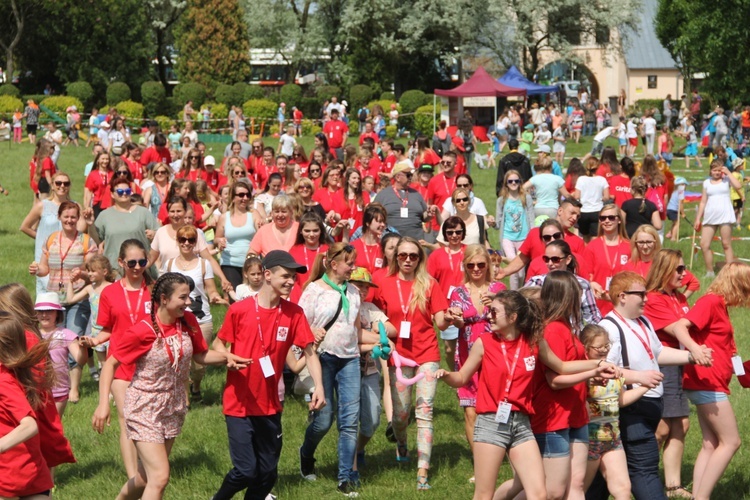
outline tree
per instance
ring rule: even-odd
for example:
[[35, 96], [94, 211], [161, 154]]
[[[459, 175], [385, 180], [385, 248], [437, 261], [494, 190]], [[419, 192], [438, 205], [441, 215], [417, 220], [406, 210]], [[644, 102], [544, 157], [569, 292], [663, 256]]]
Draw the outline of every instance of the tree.
[[167, 69], [167, 62], [170, 55], [166, 50], [168, 46], [173, 43], [172, 29], [175, 24], [180, 18], [187, 6], [187, 0], [146, 0], [147, 6], [146, 12], [148, 17], [148, 22], [151, 28], [154, 39], [154, 45], [158, 71], [158, 77], [165, 89], [169, 88], [166, 71]]
[[218, 84], [245, 81], [250, 73], [248, 33], [242, 10], [237, 0], [188, 0], [188, 6], [176, 31], [176, 45], [180, 55], [177, 62], [177, 70], [180, 80], [184, 82], [198, 82], [210, 89], [215, 89]]
[[556, 52], [563, 59], [576, 60], [573, 50], [583, 39], [592, 40], [611, 51], [622, 51], [622, 37], [609, 37], [611, 31], [635, 27], [640, 8], [640, 0], [600, 0], [593, 2], [578, 0], [501, 0], [488, 3], [474, 39], [473, 48], [477, 51], [487, 51], [495, 57], [506, 67], [519, 63], [523, 73], [530, 79], [539, 71], [542, 52], [550, 50]]
[[38, 6], [39, 1], [31, 0], [9, 0], [9, 3], [3, 2], [0, 3], [0, 47], [5, 53], [5, 72], [8, 82], [12, 81], [14, 70], [14, 59], [15, 53], [21, 41], [27, 33], [25, 31], [27, 20], [31, 17], [30, 15]]

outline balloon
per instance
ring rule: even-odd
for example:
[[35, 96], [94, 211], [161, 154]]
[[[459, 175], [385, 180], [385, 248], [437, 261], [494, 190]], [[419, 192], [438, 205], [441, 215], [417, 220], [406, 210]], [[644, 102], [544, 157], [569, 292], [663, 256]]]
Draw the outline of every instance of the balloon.
[[391, 348], [389, 344], [387, 335], [385, 327], [383, 323], [379, 321], [378, 325], [380, 337], [380, 343], [374, 346], [372, 353], [372, 357], [376, 359], [383, 359], [387, 360], [391, 354]]
[[416, 362], [408, 358], [403, 357], [395, 350], [391, 353], [396, 369], [396, 376], [398, 382], [406, 386], [412, 385], [418, 382], [425, 377], [425, 373], [421, 372], [410, 378], [404, 378], [401, 369], [402, 365], [413, 367], [419, 366]]

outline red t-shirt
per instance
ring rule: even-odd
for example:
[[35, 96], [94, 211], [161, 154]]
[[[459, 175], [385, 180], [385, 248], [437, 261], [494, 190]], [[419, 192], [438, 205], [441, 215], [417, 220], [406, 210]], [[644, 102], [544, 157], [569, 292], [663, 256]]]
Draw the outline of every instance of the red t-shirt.
[[[617, 246], [605, 246], [603, 237], [597, 237], [589, 242], [583, 254], [585, 261], [589, 263], [590, 272], [589, 281], [598, 283], [605, 291], [609, 289], [609, 282], [614, 275], [624, 270], [624, 268], [630, 260], [631, 250], [628, 240], [621, 240]], [[597, 299], [597, 304], [603, 317], [613, 309], [612, 303], [607, 300]]]
[[432, 149], [426, 149], [422, 154], [418, 154], [413, 161], [415, 169], [418, 169], [421, 165], [425, 164], [433, 166], [433, 167], [439, 164], [441, 160], [440, 156]]
[[631, 194], [630, 183], [630, 178], [623, 174], [621, 175], [612, 176], [607, 179], [609, 186], [610, 194], [614, 199], [615, 204], [620, 208], [625, 201], [633, 198]]
[[601, 176], [607, 179], [611, 178], [613, 174], [612, 173], [611, 168], [608, 164], [604, 163], [600, 164], [595, 173], [595, 175]]
[[175, 178], [186, 178], [191, 181], [195, 182], [199, 179], [206, 180], [206, 174], [205, 170], [202, 169], [192, 170], [186, 173], [183, 169], [175, 175]]
[[[151, 305], [151, 294], [144, 282], [142, 297], [139, 290], [127, 290], [127, 300], [122, 279], [104, 288], [100, 295], [99, 310], [96, 322], [104, 329], [108, 329], [111, 333], [111, 343], [118, 343], [116, 337], [127, 335], [131, 328], [137, 323], [142, 320], [150, 321]], [[115, 373], [115, 379], [131, 381], [135, 367], [123, 362], [117, 369]]]
[[300, 124], [303, 117], [303, 113], [298, 109], [293, 111], [293, 120], [295, 124]]
[[[56, 172], [56, 167], [54, 163], [50, 157], [46, 157], [42, 162], [41, 173], [40, 179], [46, 177], [45, 173], [49, 171], [50, 177], [54, 176]], [[36, 164], [33, 160], [29, 163], [30, 169], [30, 186], [34, 193], [38, 194], [39, 192], [38, 183], [34, 180], [36, 168]]]
[[460, 154], [457, 156], [455, 169], [456, 175], [466, 174], [467, 172], [466, 163], [463, 155], [461, 154]]
[[295, 282], [301, 286], [305, 284], [314, 265], [317, 255], [326, 253], [329, 245], [321, 244], [317, 250], [310, 250], [303, 244], [296, 244], [288, 251], [297, 263], [303, 264], [308, 268], [306, 273], [297, 272]]
[[[41, 435], [37, 434], [24, 442], [9, 449], [4, 452], [0, 461], [0, 496], [8, 498], [30, 496], [50, 489], [54, 486], [50, 472], [41, 451]], [[0, 436], [5, 436], [16, 428], [22, 419], [29, 416], [37, 420], [37, 416], [31, 407], [23, 388], [11, 371], [0, 364], [0, 385], [3, 389], [0, 393]]]
[[350, 244], [356, 249], [357, 255], [355, 263], [358, 267], [363, 267], [369, 271], [372, 275], [376, 270], [383, 268], [384, 264], [384, 260], [380, 245], [378, 243], [371, 245], [366, 245], [363, 238], [359, 238]]
[[648, 293], [644, 311], [644, 316], [651, 321], [653, 327], [659, 339], [663, 345], [674, 348], [679, 348], [679, 342], [676, 338], [664, 331], [664, 328], [684, 317], [689, 312], [689, 306], [686, 297], [682, 294], [678, 292], [673, 296], [659, 291], [654, 291]]
[[[627, 264], [623, 267], [622, 271], [632, 271], [640, 275], [645, 278], [647, 277], [649, 270], [653, 261], [646, 262], [629, 260]], [[683, 286], [685, 290], [696, 291], [700, 289], [700, 282], [690, 271], [686, 270], [683, 276]]]
[[218, 193], [221, 187], [227, 184], [228, 180], [226, 176], [225, 176], [217, 170], [215, 170], [212, 172], [205, 171], [204, 179], [211, 190]]
[[[98, 170], [90, 172], [85, 182], [85, 186], [93, 195], [93, 205], [102, 204], [106, 201], [107, 195], [109, 192], [109, 183], [113, 177], [113, 172], [109, 171], [105, 174]], [[102, 209], [107, 208], [111, 205], [111, 197], [107, 206], [101, 206]]]
[[[204, 211], [202, 206], [200, 203], [188, 200], [189, 205], [191, 206], [194, 212], [195, 218], [195, 227], [202, 229], [206, 226], [205, 222], [200, 222], [204, 215]], [[162, 226], [170, 223], [169, 216], [167, 208], [168, 203], [162, 203], [158, 212], [157, 219], [161, 222]]]
[[[110, 350], [109, 354], [122, 363], [134, 366], [139, 359], [151, 350], [157, 337], [149, 318], [135, 324], [127, 331], [126, 335], [118, 336], [110, 345]], [[166, 338], [178, 335], [178, 325], [181, 330], [189, 335], [193, 349], [193, 354], [198, 354], [208, 351], [208, 347], [195, 317], [191, 312], [187, 311], [182, 319], [170, 325], [160, 325], [163, 329], [160, 333], [160, 337]]]
[[[236, 417], [275, 415], [283, 410], [278, 395], [278, 384], [281, 377], [287, 353], [293, 344], [303, 349], [315, 341], [307, 320], [302, 309], [297, 305], [280, 298], [279, 308], [268, 309], [259, 306], [256, 313], [257, 297], [233, 303], [227, 311], [223, 324], [218, 333], [218, 337], [224, 342], [231, 344], [230, 351], [240, 357], [254, 359], [247, 369], [227, 372], [227, 380], [223, 395], [223, 411], [225, 415]], [[266, 378], [263, 373], [260, 360], [268, 354], [274, 370], [274, 376]], [[261, 335], [259, 335], [259, 325], [261, 325]]]
[[326, 135], [331, 154], [334, 154], [334, 149], [342, 148], [345, 135], [349, 132], [348, 126], [342, 120], [328, 120], [323, 127], [323, 131]]
[[334, 209], [335, 199], [342, 197], [341, 189], [337, 189], [332, 192], [326, 187], [321, 187], [319, 190], [317, 187], [313, 195], [313, 200], [318, 202], [322, 207], [326, 213]]
[[427, 200], [428, 187], [422, 185], [418, 182], [409, 185], [409, 187], [413, 189], [419, 193], [423, 198], [423, 199]]
[[333, 197], [332, 201], [333, 201], [332, 209], [342, 217], [342, 219], [353, 219], [354, 225], [350, 227], [350, 234], [363, 225], [364, 208], [370, 203], [370, 197], [368, 192], [363, 192], [362, 194], [363, 204], [358, 204], [355, 199], [347, 200], [344, 199], [344, 189], [339, 189]]
[[143, 151], [140, 160], [141, 165], [146, 166], [151, 163], [157, 162], [161, 162], [167, 164], [171, 163], [171, 155], [170, 150], [165, 147], [159, 147], [155, 146], [150, 147]]
[[[476, 413], [496, 413], [500, 402], [506, 399], [512, 406], [512, 410], [529, 415], [533, 414], [532, 398], [536, 381], [535, 370], [537, 362], [537, 349], [531, 347], [525, 337], [521, 336], [513, 341], [503, 340], [494, 334], [489, 333], [481, 336], [479, 340], [483, 343], [484, 353], [479, 374], [479, 381], [476, 402]], [[512, 380], [508, 393], [505, 392], [508, 377], [512, 371]], [[518, 359], [514, 362], [515, 358], [518, 349]]]
[[[431, 285], [426, 298], [425, 311], [418, 308], [411, 312], [408, 307], [410, 300], [413, 282], [399, 279], [397, 273], [375, 281], [378, 286], [374, 302], [385, 313], [389, 320], [398, 330], [402, 320], [411, 321], [411, 333], [409, 339], [399, 338], [393, 339], [399, 354], [420, 364], [440, 361], [440, 352], [436, 332], [433, 325], [433, 315], [446, 310], [450, 306], [437, 281], [431, 280]], [[405, 315], [402, 308], [402, 304], [407, 307]], [[400, 288], [401, 294], [397, 293]]]
[[654, 202], [659, 210], [659, 214], [662, 221], [666, 220], [666, 209], [667, 205], [666, 198], [667, 188], [666, 183], [658, 186], [652, 186], [647, 189], [646, 195], [646, 199]]
[[427, 261], [427, 271], [438, 283], [443, 291], [443, 295], [448, 299], [454, 288], [464, 285], [464, 268], [463, 264], [464, 252], [466, 247], [463, 244], [461, 249], [457, 254], [449, 253], [448, 247], [442, 247], [432, 252]]
[[391, 151], [384, 159], [380, 170], [384, 173], [390, 173], [398, 160], [397, 156]]
[[[530, 229], [529, 233], [519, 249], [519, 253], [522, 253], [532, 260], [537, 257], [544, 255], [546, 245], [540, 236], [540, 230], [537, 226]], [[583, 254], [586, 245], [582, 238], [568, 231], [564, 231], [564, 239], [569, 245], [573, 254]]]
[[[538, 369], [541, 378], [534, 394], [533, 401], [534, 413], [531, 419], [532, 430], [536, 434], [570, 428], [578, 428], [589, 422], [586, 400], [588, 392], [586, 383], [582, 382], [572, 387], [557, 390], [553, 390], [546, 381], [545, 374], [549, 369], [540, 362]], [[560, 321], [552, 321], [544, 328], [544, 337], [552, 351], [563, 361], [579, 360], [586, 359], [584, 347], [568, 326]]]
[[128, 167], [134, 179], [139, 183], [144, 179], [142, 165], [136, 160], [132, 160], [123, 156], [121, 158]]
[[379, 141], [379, 137], [378, 134], [373, 131], [368, 133], [364, 132], [360, 135], [359, 140], [359, 146], [362, 146], [366, 137], [372, 138], [374, 142], [377, 145]]
[[381, 170], [383, 164], [377, 156], [373, 156], [369, 161], [366, 168], [360, 166], [360, 171], [362, 178], [368, 176], [372, 176], [375, 180], [377, 185], [379, 181], [379, 174]]
[[[444, 173], [440, 173], [431, 178], [428, 184], [426, 200], [429, 205], [436, 205], [441, 211], [445, 201], [450, 198], [453, 192], [456, 188], [456, 175], [450, 178], [446, 177]], [[432, 220], [432, 228], [435, 232], [440, 230], [440, 226], [437, 221], [437, 217]]]
[[729, 385], [733, 372], [731, 358], [737, 351], [734, 336], [734, 331], [729, 316], [726, 304], [723, 298], [717, 295], [709, 293], [700, 298], [685, 317], [691, 322], [690, 335], [697, 344], [713, 349], [713, 365], [709, 367], [688, 364], [684, 366], [683, 386], [684, 390], [704, 390], [722, 392], [730, 394]]

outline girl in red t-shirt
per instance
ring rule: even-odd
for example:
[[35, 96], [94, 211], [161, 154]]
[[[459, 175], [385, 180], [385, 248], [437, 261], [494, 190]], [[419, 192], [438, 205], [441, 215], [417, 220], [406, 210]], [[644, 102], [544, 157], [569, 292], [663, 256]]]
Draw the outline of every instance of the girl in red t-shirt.
[[585, 360], [562, 362], [541, 337], [544, 325], [539, 305], [516, 291], [500, 291], [493, 299], [489, 308], [489, 319], [492, 332], [477, 338], [466, 361], [458, 373], [439, 369], [434, 375], [454, 387], [461, 387], [470, 381], [475, 373], [480, 370], [476, 403], [477, 419], [474, 436], [475, 499], [492, 499], [499, 470], [506, 453], [515, 471], [516, 479], [504, 483], [498, 491], [500, 497], [516, 496], [511, 490], [518, 492], [523, 489], [529, 499], [547, 499], [547, 485], [538, 479], [546, 474], [539, 448], [534, 439], [529, 420], [532, 410], [532, 394], [538, 378], [537, 359], [557, 373], [566, 374], [581, 372], [577, 375], [559, 375], [558, 377], [576, 377], [583, 380], [613, 369], [598, 360]]
[[108, 152], [100, 152], [95, 158], [93, 163], [94, 167], [85, 182], [84, 197], [84, 208], [93, 207], [95, 218], [102, 211], [111, 206], [111, 198], [107, 198], [110, 188], [109, 184], [113, 176], [114, 161]]
[[328, 250], [328, 245], [331, 241], [330, 237], [327, 235], [324, 223], [317, 213], [313, 212], [307, 212], [302, 215], [299, 222], [299, 226], [294, 246], [289, 251], [290, 255], [299, 263], [304, 264], [307, 269], [306, 273], [297, 272], [295, 282], [295, 287], [301, 289], [305, 285], [318, 255], [323, 254]]
[[689, 328], [691, 336], [695, 342], [712, 349], [713, 366], [686, 365], [684, 369], [683, 386], [690, 400], [696, 405], [698, 418], [703, 436], [703, 444], [696, 459], [693, 475], [693, 499], [709, 499], [715, 487], [741, 443], [737, 422], [731, 403], [728, 399], [729, 385], [733, 371], [733, 356], [739, 356], [727, 307], [750, 306], [750, 266], [736, 261], [725, 265], [707, 291], [680, 322], [681, 326]]
[[30, 168], [30, 186], [36, 197], [38, 197], [40, 193], [45, 194], [49, 193], [52, 185], [52, 177], [56, 172], [56, 167], [50, 156], [54, 151], [54, 145], [49, 141], [45, 139], [40, 139], [37, 143], [36, 149], [33, 157], [29, 164]]
[[99, 403], [92, 420], [92, 425], [97, 432], [102, 433], [109, 418], [110, 407], [108, 394], [113, 381], [115, 370], [121, 363], [133, 366], [133, 375], [124, 402], [127, 437], [135, 442], [140, 459], [137, 472], [122, 488], [120, 495], [156, 498], [162, 498], [169, 476], [169, 456], [175, 439], [180, 433], [188, 408], [185, 388], [190, 374], [191, 360], [204, 365], [228, 365], [233, 368], [244, 368], [250, 362], [227, 352], [221, 353], [209, 350], [195, 316], [186, 310], [190, 302], [190, 292], [194, 285], [191, 279], [179, 273], [165, 273], [154, 284], [153, 295], [159, 305], [151, 310], [149, 316], [132, 325], [125, 334], [112, 339], [110, 357], [102, 368]]

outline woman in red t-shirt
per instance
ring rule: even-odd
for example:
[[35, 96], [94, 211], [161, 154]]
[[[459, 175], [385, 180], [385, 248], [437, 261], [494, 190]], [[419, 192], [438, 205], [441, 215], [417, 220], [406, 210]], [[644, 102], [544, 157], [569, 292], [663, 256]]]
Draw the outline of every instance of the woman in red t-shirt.
[[153, 294], [159, 306], [150, 310], [150, 314], [131, 326], [124, 335], [115, 336], [112, 340], [109, 358], [102, 368], [99, 403], [91, 422], [97, 432], [102, 433], [109, 418], [110, 411], [109, 394], [115, 371], [122, 363], [133, 367], [133, 375], [124, 402], [124, 412], [128, 439], [135, 441], [139, 459], [137, 474], [131, 477], [122, 489], [120, 495], [154, 498], [162, 498], [169, 479], [169, 456], [175, 439], [180, 433], [188, 408], [185, 388], [190, 374], [191, 360], [204, 365], [228, 365], [233, 368], [245, 368], [249, 362], [227, 352], [223, 353], [209, 350], [195, 316], [186, 310], [190, 302], [190, 292], [194, 285], [190, 278], [178, 273], [165, 273], [154, 283]]
[[175, 176], [175, 178], [183, 178], [194, 182], [200, 178], [204, 180], [207, 178], [205, 169], [203, 165], [203, 158], [200, 151], [196, 148], [192, 148], [183, 158], [180, 170]]
[[613, 306], [607, 295], [609, 284], [613, 276], [623, 270], [624, 266], [629, 262], [631, 250], [620, 209], [615, 204], [606, 204], [599, 213], [599, 224], [597, 236], [589, 242], [584, 251], [584, 261], [588, 263], [591, 273], [589, 279], [601, 313], [603, 317], [612, 310]]
[[[682, 326], [679, 320], [685, 317], [689, 310], [686, 296], [679, 292], [687, 272], [680, 250], [662, 249], [655, 255], [647, 277], [646, 289], [648, 294], [643, 314], [650, 322], [663, 345], [679, 349], [681, 343], [690, 351], [697, 363], [704, 365], [711, 360], [704, 356], [701, 347], [691, 338], [687, 329]], [[661, 366], [660, 370], [664, 374], [663, 387], [663, 408], [661, 420], [656, 431], [656, 436], [659, 447], [663, 449], [663, 460], [666, 490], [691, 495], [681, 484], [681, 467], [686, 434], [689, 428], [689, 403], [682, 386], [683, 372], [682, 366]]]
[[45, 139], [40, 139], [37, 143], [35, 152], [29, 164], [30, 168], [30, 186], [36, 197], [41, 193], [46, 194], [50, 192], [52, 184], [52, 177], [56, 172], [56, 167], [54, 162], [52, 161], [51, 156], [54, 151], [54, 145], [49, 141]]
[[349, 230], [351, 235], [356, 229], [362, 226], [364, 209], [369, 205], [370, 201], [369, 193], [362, 190], [362, 174], [354, 168], [348, 168], [345, 173], [342, 188], [334, 195], [331, 209], [342, 219], [349, 221], [350, 226]]
[[371, 203], [364, 210], [362, 230], [362, 236], [353, 242], [352, 245], [357, 251], [357, 255], [356, 266], [363, 267], [373, 274], [378, 270], [386, 267], [386, 263], [380, 246], [381, 238], [386, 227], [387, 213], [384, 207], [378, 203]]
[[109, 184], [113, 176], [114, 161], [108, 152], [100, 152], [95, 158], [93, 164], [93, 169], [85, 181], [84, 198], [83, 208], [93, 207], [95, 218], [105, 209], [111, 207], [111, 198], [107, 199], [107, 195], [110, 191]]
[[409, 237], [402, 237], [397, 245], [395, 254], [396, 258], [391, 262], [388, 275], [376, 282], [379, 288], [374, 302], [398, 329], [390, 328], [387, 335], [394, 340], [399, 354], [416, 362], [418, 367], [402, 367], [404, 377], [413, 377], [421, 373], [425, 376], [414, 385], [397, 384], [395, 366], [389, 366], [390, 385], [393, 401], [393, 427], [397, 442], [397, 462], [408, 462], [407, 429], [411, 412], [413, 387], [416, 387], [416, 397], [418, 404], [415, 410], [418, 430], [417, 436], [418, 466], [417, 490], [429, 490], [428, 477], [433, 439], [433, 413], [436, 384], [434, 373], [439, 369], [440, 355], [437, 337], [433, 325], [433, 321], [442, 331], [454, 321], [454, 315], [438, 283], [428, 275], [426, 268], [426, 254], [418, 241]]
[[693, 499], [710, 499], [713, 490], [740, 446], [741, 440], [734, 411], [728, 398], [729, 386], [733, 371], [734, 356], [738, 356], [733, 327], [730, 321], [728, 307], [750, 306], [750, 266], [736, 261], [725, 265], [707, 291], [679, 323], [683, 327], [689, 329], [691, 337], [698, 343], [712, 349], [713, 366], [686, 365], [684, 369], [683, 387], [687, 392], [688, 399], [696, 405], [698, 417], [703, 436], [703, 445], [695, 461], [693, 476]]
[[323, 254], [328, 250], [328, 246], [331, 240], [326, 232], [324, 223], [317, 213], [313, 212], [305, 212], [299, 220], [299, 226], [294, 246], [289, 251], [290, 255], [300, 264], [304, 264], [307, 269], [306, 273], [297, 272], [295, 280], [295, 288], [298, 288], [298, 293], [301, 294], [301, 289], [306, 283], [318, 255]]
[[540, 480], [546, 473], [539, 447], [534, 439], [529, 418], [532, 413], [532, 394], [538, 376], [537, 359], [556, 373], [555, 378], [574, 378], [584, 380], [613, 369], [598, 360], [583, 360], [563, 362], [541, 337], [544, 325], [539, 305], [516, 291], [502, 291], [494, 296], [489, 307], [489, 320], [492, 331], [477, 338], [466, 361], [458, 372], [449, 372], [440, 368], [434, 375], [454, 387], [461, 387], [468, 383], [480, 368], [476, 401], [477, 421], [473, 437], [475, 484], [475, 499], [492, 499], [500, 467], [507, 452], [517, 478], [501, 485], [498, 491], [499, 497], [506, 498], [512, 489], [517, 492], [523, 489], [528, 499], [547, 499], [547, 484]]

